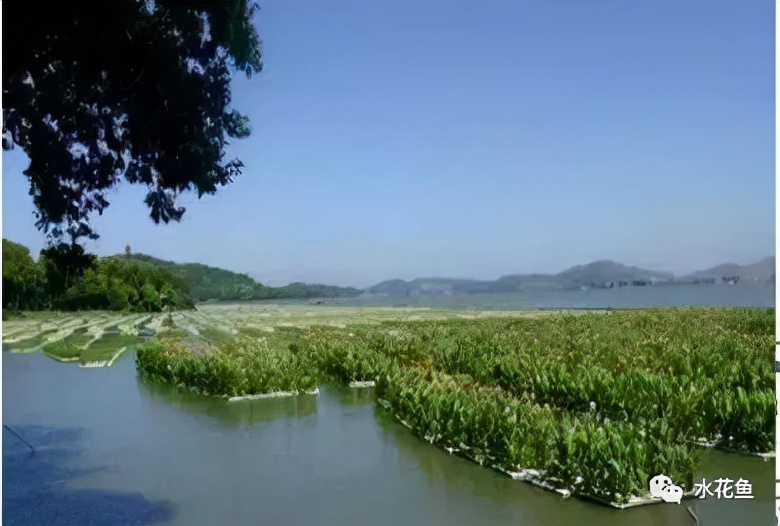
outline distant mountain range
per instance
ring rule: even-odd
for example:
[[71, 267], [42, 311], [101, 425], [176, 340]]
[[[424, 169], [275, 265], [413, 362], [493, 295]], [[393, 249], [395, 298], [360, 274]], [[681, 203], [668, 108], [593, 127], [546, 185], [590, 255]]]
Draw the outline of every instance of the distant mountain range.
[[775, 275], [775, 258], [772, 256], [750, 265], [725, 264], [677, 278], [671, 273], [654, 271], [625, 265], [613, 261], [605, 260], [596, 261], [586, 265], [575, 266], [557, 274], [541, 274], [507, 275], [495, 280], [480, 280], [437, 278], [423, 278], [406, 281], [397, 279], [384, 281], [364, 290], [369, 294], [403, 297], [414, 296], [447, 296], [459, 294], [490, 293], [502, 293], [624, 287], [688, 283], [721, 283], [724, 279], [734, 281], [769, 282], [774, 283]]
[[108, 257], [124, 258], [128, 257], [163, 267], [186, 282], [195, 301], [227, 301], [296, 298], [352, 297], [364, 294], [398, 297], [421, 296], [447, 296], [459, 294], [527, 292], [641, 286], [684, 283], [721, 283], [723, 279], [737, 277], [742, 281], [774, 283], [775, 257], [769, 257], [750, 265], [725, 264], [679, 277], [669, 273], [642, 269], [607, 260], [596, 261], [588, 264], [575, 266], [557, 274], [514, 274], [503, 276], [495, 280], [481, 280], [442, 278], [423, 278], [406, 281], [398, 279], [385, 281], [364, 289], [297, 282], [281, 287], [266, 287], [247, 275], [196, 263], [175, 263], [140, 254], [120, 255]]
[[775, 269], [775, 257], [768, 257], [760, 261], [749, 265], [741, 265], [730, 263], [719, 265], [706, 270], [694, 272], [680, 279], [689, 281], [696, 279], [714, 278], [719, 279], [724, 276], [740, 276], [740, 280], [755, 281], [774, 281]]
[[[184, 282], [192, 299], [196, 301], [230, 301], [296, 298], [320, 298], [351, 297], [365, 294], [398, 297], [421, 296], [449, 296], [459, 294], [481, 294], [587, 289], [592, 288], [612, 288], [693, 283], [704, 284], [747, 282], [775, 284], [775, 257], [771, 256], [750, 265], [724, 264], [678, 277], [666, 272], [660, 272], [625, 265], [609, 260], [602, 260], [572, 267], [557, 274], [509, 274], [494, 280], [480, 280], [431, 277], [406, 281], [398, 279], [383, 281], [366, 289], [297, 282], [279, 287], [265, 286], [248, 275], [197, 263], [177, 263], [142, 254], [126, 254], [102, 257], [106, 260], [117, 259], [163, 268]], [[17, 246], [29, 254], [29, 250], [21, 245]], [[11, 242], [4, 239], [4, 247]]]

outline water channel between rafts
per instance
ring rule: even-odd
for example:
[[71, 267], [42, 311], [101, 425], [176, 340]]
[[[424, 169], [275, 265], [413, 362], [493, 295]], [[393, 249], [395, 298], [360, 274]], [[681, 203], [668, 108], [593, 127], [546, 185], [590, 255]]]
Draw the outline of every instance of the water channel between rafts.
[[3, 354], [3, 421], [39, 448], [33, 456], [11, 433], [3, 431], [3, 524], [127, 524], [131, 523], [257, 525], [490, 525], [693, 525], [685, 506], [693, 506], [703, 526], [774, 523], [773, 461], [707, 451], [696, 477], [746, 479], [752, 482], [755, 500], [697, 499], [620, 511], [541, 490], [448, 454], [418, 439], [374, 404], [372, 391], [322, 386], [320, 395], [232, 403], [186, 394], [165, 386], [151, 385], [136, 376], [133, 352], [127, 352], [109, 369], [86, 369], [55, 362], [40, 354]]

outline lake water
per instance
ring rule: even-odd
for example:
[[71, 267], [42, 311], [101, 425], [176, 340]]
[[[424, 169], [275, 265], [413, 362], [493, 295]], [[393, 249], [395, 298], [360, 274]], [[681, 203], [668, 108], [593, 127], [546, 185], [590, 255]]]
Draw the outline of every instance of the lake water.
[[476, 294], [434, 297], [387, 297], [368, 295], [351, 298], [338, 298], [323, 300], [324, 304], [333, 305], [358, 306], [362, 305], [455, 308], [464, 308], [490, 310], [503, 309], [552, 308], [628, 308], [682, 306], [686, 305], [693, 306], [772, 307], [775, 303], [775, 289], [773, 284], [744, 282], [733, 285], [673, 285], [563, 291], [545, 291], [507, 294]]
[[56, 362], [38, 353], [26, 355], [3, 353], [3, 421], [36, 446], [35, 455], [9, 431], [3, 430], [3, 525], [48, 524], [295, 525], [523, 525], [688, 526], [694, 524], [685, 506], [692, 506], [704, 526], [743, 524], [774, 524], [774, 461], [707, 451], [696, 478], [745, 478], [753, 484], [754, 500], [718, 500], [713, 497], [619, 511], [573, 498], [567, 499], [509, 478], [439, 450], [418, 439], [373, 404], [373, 391], [321, 386], [321, 395], [232, 403], [190, 395], [138, 379], [131, 351], [107, 369], [86, 369]]

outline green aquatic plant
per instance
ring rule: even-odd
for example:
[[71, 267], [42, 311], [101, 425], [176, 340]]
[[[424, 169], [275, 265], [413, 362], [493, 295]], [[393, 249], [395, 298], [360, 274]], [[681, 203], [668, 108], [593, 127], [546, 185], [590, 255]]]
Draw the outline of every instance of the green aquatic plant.
[[283, 391], [311, 391], [317, 386], [317, 371], [313, 363], [305, 357], [294, 354], [285, 349], [276, 349], [254, 339], [242, 337], [223, 344], [204, 354], [196, 354], [190, 351], [182, 340], [168, 338], [155, 340], [139, 348], [136, 354], [137, 366], [141, 373], [152, 379], [172, 384], [206, 394], [229, 396], [240, 396]]
[[363, 331], [356, 332], [341, 330], [317, 328], [313, 328], [299, 344], [292, 344], [294, 349], [307, 357], [321, 372], [324, 376], [336, 379], [340, 383], [347, 384], [351, 382], [366, 381], [373, 381], [390, 364], [390, 359], [372, 348], [367, 339], [369, 336]]
[[417, 368], [389, 368], [379, 379], [376, 393], [388, 408], [422, 438], [446, 448], [458, 448], [480, 464], [497, 466], [510, 471], [533, 469], [555, 486], [617, 502], [625, 503], [631, 495], [644, 495], [648, 474], [660, 469], [673, 474], [677, 480], [690, 480], [696, 465], [698, 449], [691, 443], [679, 443], [677, 433], [660, 418], [639, 425], [605, 418], [594, 412], [574, 412], [535, 403], [528, 397], [516, 398], [502, 390], [482, 387], [467, 376], [453, 376]]
[[761, 453], [773, 448], [775, 409], [771, 346], [774, 311], [742, 309], [661, 309], [578, 315], [554, 315], [529, 319], [478, 319], [406, 321], [344, 327], [320, 327], [263, 335], [250, 331], [253, 337], [230, 338], [210, 351], [195, 356], [177, 338], [163, 344], [157, 341], [138, 353], [139, 370], [162, 381], [213, 394], [237, 395], [312, 387], [317, 379], [332, 378], [341, 383], [375, 378], [377, 398], [425, 441], [460, 452], [480, 463], [511, 471], [532, 470], [554, 486], [616, 502], [627, 502], [631, 495], [645, 495], [647, 476], [660, 471], [690, 487], [702, 440], [723, 448]]
[[61, 340], [46, 345], [42, 348], [44, 353], [53, 357], [56, 359], [67, 360], [77, 359], [81, 356], [82, 348], [70, 342], [66, 342]]
[[[518, 396], [530, 396], [537, 402], [572, 411], [588, 412], [594, 403], [600, 415], [618, 420], [665, 418], [676, 431], [680, 441], [702, 438], [712, 440], [721, 435], [733, 436], [740, 449], [769, 451], [774, 418], [770, 410], [757, 410], [760, 400], [773, 392], [772, 371], [766, 350], [772, 334], [756, 334], [755, 326], [768, 328], [766, 310], [754, 315], [750, 310], [737, 310], [734, 314], [738, 320], [759, 316], [762, 324], [747, 325], [730, 318], [728, 310], [708, 309], [669, 309], [658, 311], [616, 312], [610, 315], [563, 316], [532, 320], [481, 320], [468, 322], [440, 322], [435, 329], [447, 339], [429, 338], [427, 343], [436, 368], [449, 374], [468, 373], [483, 385], [499, 387]], [[721, 415], [734, 404], [729, 401], [740, 389], [752, 394], [755, 414], [743, 410], [734, 417]], [[736, 432], [741, 423], [754, 428], [752, 432]], [[423, 334], [434, 332], [429, 327], [418, 327]], [[730, 432], [723, 433], [724, 423], [728, 419]]]

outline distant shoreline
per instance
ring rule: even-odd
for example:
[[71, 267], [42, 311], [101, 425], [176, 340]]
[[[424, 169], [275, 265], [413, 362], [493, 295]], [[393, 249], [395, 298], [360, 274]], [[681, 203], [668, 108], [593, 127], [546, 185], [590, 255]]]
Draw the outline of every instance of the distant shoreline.
[[362, 308], [376, 307], [387, 308], [467, 310], [525, 310], [529, 311], [546, 310], [595, 310], [678, 307], [745, 307], [766, 308], [775, 307], [775, 288], [773, 283], [741, 282], [734, 285], [699, 285], [680, 283], [670, 286], [627, 287], [606, 289], [596, 288], [581, 290], [540, 290], [513, 292], [432, 294], [416, 294], [405, 296], [385, 294], [368, 294], [347, 298], [320, 298], [213, 302], [199, 305], [227, 306], [231, 305], [242, 306], [260, 305], [269, 307], [277, 305], [281, 307], [294, 306], [306, 307], [315, 311], [329, 307]]

